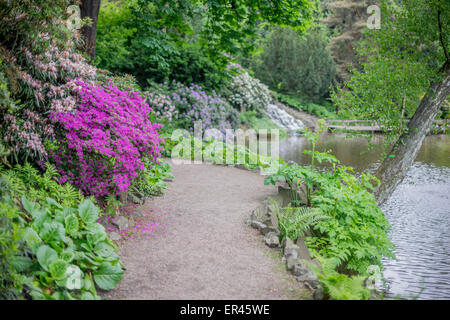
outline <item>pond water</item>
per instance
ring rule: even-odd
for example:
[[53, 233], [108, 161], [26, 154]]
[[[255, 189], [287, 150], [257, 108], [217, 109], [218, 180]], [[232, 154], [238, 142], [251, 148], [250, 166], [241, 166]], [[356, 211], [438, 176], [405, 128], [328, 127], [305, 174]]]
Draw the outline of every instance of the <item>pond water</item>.
[[[384, 272], [387, 288], [387, 295], [392, 298], [443, 299], [450, 299], [450, 139], [449, 135], [434, 135], [427, 137], [423, 144], [414, 164], [409, 171], [406, 179], [400, 184], [387, 202], [382, 207], [392, 227], [388, 235], [396, 246], [395, 253], [398, 259], [384, 261]], [[342, 164], [354, 167], [356, 171], [373, 170], [377, 167], [381, 157], [381, 148], [375, 148], [367, 151], [368, 144], [364, 138], [347, 138], [342, 134], [323, 134], [318, 141], [318, 151], [330, 150], [340, 160]], [[301, 152], [311, 147], [304, 136], [292, 136], [280, 141], [280, 157], [287, 161], [294, 161], [300, 164], [309, 164], [309, 158]], [[378, 143], [382, 142], [383, 136], [375, 136], [372, 142]]]

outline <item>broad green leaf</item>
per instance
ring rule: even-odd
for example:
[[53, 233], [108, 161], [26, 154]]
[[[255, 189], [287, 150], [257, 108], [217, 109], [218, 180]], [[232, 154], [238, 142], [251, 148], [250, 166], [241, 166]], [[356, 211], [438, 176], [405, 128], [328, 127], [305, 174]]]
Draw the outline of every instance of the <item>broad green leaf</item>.
[[30, 227], [27, 227], [23, 235], [23, 238], [28, 246], [29, 247], [33, 249], [37, 245], [41, 243], [42, 241], [38, 234], [37, 234], [35, 230]]
[[55, 250], [51, 248], [47, 245], [43, 245], [38, 248], [38, 249], [36, 253], [37, 258], [39, 263], [44, 270], [49, 271], [49, 267], [50, 263], [58, 258], [58, 256]]
[[60, 209], [63, 209], [63, 207], [57, 202], [53, 199], [49, 197], [48, 198], [47, 196], [46, 201], [49, 206], [54, 206]]
[[96, 300], [92, 293], [90, 292], [83, 292], [81, 296], [81, 300]]
[[37, 203], [29, 201], [25, 196], [22, 196], [21, 199], [22, 204], [25, 210], [32, 215], [33, 215], [32, 213], [35, 209], [39, 209], [39, 205]]
[[68, 263], [69, 263], [73, 260], [75, 256], [74, 252], [70, 251], [65, 251], [60, 254], [61, 259], [67, 262]]
[[96, 222], [95, 223], [89, 224], [85, 226], [85, 229], [89, 232], [93, 234], [105, 234], [106, 236], [106, 231], [104, 227], [100, 224]]
[[61, 259], [59, 259], [52, 261], [49, 265], [49, 270], [52, 277], [56, 280], [60, 280], [64, 279], [66, 275], [66, 271], [68, 266], [67, 262]]
[[65, 222], [64, 220], [66, 230], [68, 234], [73, 236], [77, 234], [79, 229], [79, 224], [78, 219], [75, 215], [71, 214], [67, 216], [66, 215]]
[[65, 236], [65, 229], [63, 225], [57, 222], [45, 222], [39, 234], [43, 241], [45, 242], [54, 241], [58, 242], [63, 240]]
[[94, 278], [95, 282], [98, 286], [100, 288], [104, 290], [109, 290], [113, 289], [122, 278], [123, 270], [118, 266], [114, 266], [106, 262], [101, 264], [98, 270], [94, 271]]
[[101, 242], [96, 245], [94, 250], [95, 254], [96, 254], [101, 257], [108, 257], [114, 254], [114, 248], [105, 242]]
[[79, 215], [83, 222], [87, 224], [92, 224], [96, 222], [98, 218], [98, 208], [88, 199], [86, 199], [79, 205], [78, 210]]

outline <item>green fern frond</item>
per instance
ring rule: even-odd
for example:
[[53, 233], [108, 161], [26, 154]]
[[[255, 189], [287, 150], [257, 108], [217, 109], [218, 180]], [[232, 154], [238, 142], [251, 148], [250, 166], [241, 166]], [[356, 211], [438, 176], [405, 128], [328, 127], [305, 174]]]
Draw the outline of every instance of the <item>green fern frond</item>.
[[278, 218], [279, 227], [281, 235], [281, 240], [283, 240], [286, 236], [294, 240], [305, 235], [305, 233], [319, 221], [329, 218], [323, 214], [319, 208], [303, 207], [290, 207], [280, 208], [275, 205], [275, 211]]

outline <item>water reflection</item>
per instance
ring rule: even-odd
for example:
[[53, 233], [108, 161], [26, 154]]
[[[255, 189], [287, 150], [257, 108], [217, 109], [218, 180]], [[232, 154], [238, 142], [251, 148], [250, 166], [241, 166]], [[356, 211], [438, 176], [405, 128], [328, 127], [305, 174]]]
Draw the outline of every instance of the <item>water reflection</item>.
[[[389, 234], [396, 247], [397, 261], [384, 261], [385, 269], [384, 273], [389, 289], [389, 296], [399, 296], [405, 298], [417, 297], [421, 299], [450, 299], [450, 251], [448, 247], [450, 242], [450, 140], [448, 135], [427, 136], [413, 166], [410, 170], [406, 179], [397, 188], [391, 197], [383, 207], [384, 212], [392, 227]], [[378, 148], [367, 151], [367, 141], [363, 138], [347, 138], [342, 134], [323, 134], [318, 141], [318, 151], [330, 150], [340, 160], [342, 164], [354, 167], [356, 171], [373, 170], [380, 161], [382, 149]], [[294, 136], [282, 140], [280, 144], [280, 156], [287, 161], [294, 161], [300, 164], [308, 164], [311, 160], [301, 152], [311, 147], [304, 136]], [[382, 143], [383, 136], [375, 136], [373, 142]]]

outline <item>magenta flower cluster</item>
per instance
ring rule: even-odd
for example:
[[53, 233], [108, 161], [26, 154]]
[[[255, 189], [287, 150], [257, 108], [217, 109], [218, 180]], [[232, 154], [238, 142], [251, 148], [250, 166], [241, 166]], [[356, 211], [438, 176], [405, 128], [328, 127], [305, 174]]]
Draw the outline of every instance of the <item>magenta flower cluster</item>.
[[143, 158], [146, 157], [154, 161], [160, 156], [162, 139], [157, 131], [163, 126], [159, 124], [152, 124], [149, 119], [149, 113], [153, 111], [137, 92], [121, 91], [111, 83], [105, 88], [99, 85], [92, 85], [77, 79], [74, 94], [77, 101], [77, 107], [74, 111], [53, 112], [49, 118], [63, 129], [58, 140], [58, 147], [49, 152], [49, 156], [61, 173], [61, 183], [69, 182], [82, 190], [84, 194], [100, 197], [113, 193], [117, 194], [127, 190], [132, 180], [137, 176], [139, 171], [144, 169]]

